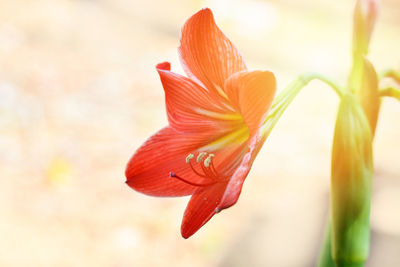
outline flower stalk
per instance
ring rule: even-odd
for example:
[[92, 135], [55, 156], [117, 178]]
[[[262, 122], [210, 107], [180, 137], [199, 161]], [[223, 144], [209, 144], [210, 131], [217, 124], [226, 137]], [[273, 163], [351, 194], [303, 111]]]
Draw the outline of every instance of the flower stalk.
[[381, 89], [379, 92], [379, 96], [382, 97], [392, 97], [400, 101], [400, 89], [399, 89], [392, 87], [388, 87]]
[[318, 80], [324, 83], [330, 87], [340, 97], [345, 94], [342, 88], [329, 78], [319, 73], [310, 72], [301, 75], [295, 80], [293, 81], [283, 90], [276, 96], [274, 102], [273, 102], [267, 117], [261, 129], [261, 135], [267, 138], [270, 133], [284, 112], [300, 91], [312, 81], [314, 80]]
[[380, 75], [380, 79], [389, 78], [393, 79], [396, 82], [400, 84], [400, 72], [396, 71], [391, 69], [392, 70], [387, 70], [381, 73]]

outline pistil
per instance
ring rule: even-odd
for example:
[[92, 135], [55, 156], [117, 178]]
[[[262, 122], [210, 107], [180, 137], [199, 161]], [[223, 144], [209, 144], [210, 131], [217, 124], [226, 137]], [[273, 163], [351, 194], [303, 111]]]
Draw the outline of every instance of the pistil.
[[176, 178], [181, 181], [194, 186], [199, 187], [204, 187], [212, 185], [216, 183], [215, 181], [208, 183], [195, 183], [187, 180], [179, 176], [172, 172], [170, 172], [169, 176], [172, 178]]

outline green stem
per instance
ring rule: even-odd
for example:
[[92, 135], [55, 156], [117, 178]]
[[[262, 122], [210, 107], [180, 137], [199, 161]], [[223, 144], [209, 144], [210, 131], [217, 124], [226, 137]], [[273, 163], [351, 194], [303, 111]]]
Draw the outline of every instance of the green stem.
[[330, 221], [328, 221], [327, 226], [325, 233], [324, 241], [322, 249], [321, 249], [317, 267], [364, 267], [364, 263], [357, 263], [339, 262], [335, 264], [332, 257], [331, 229], [331, 225]]
[[387, 87], [380, 90], [379, 91], [379, 96], [384, 97], [392, 97], [400, 101], [400, 89], [399, 89], [392, 87]]
[[344, 94], [343, 90], [334, 82], [330, 79], [320, 74], [316, 73], [306, 73], [299, 76], [296, 80], [291, 83], [282, 91], [276, 96], [266, 119], [262, 127], [261, 131], [262, 135], [266, 138], [270, 133], [273, 128], [286, 109], [289, 105], [294, 99], [301, 90], [304, 87], [313, 80], [319, 80], [323, 82], [332, 88], [337, 94], [341, 98]]
[[342, 89], [334, 82], [328, 78], [324, 76], [319, 74], [313, 73], [312, 75], [311, 73], [309, 78], [319, 80], [331, 87], [339, 97], [342, 97], [344, 93]]
[[396, 81], [396, 82], [400, 84], [400, 72], [393, 70], [387, 70], [383, 72], [380, 75], [380, 79], [387, 78], [391, 78]]

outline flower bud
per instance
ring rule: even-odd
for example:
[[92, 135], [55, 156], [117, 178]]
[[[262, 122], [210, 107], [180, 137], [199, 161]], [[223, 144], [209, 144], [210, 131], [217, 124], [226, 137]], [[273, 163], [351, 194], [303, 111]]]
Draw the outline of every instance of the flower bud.
[[346, 94], [342, 99], [339, 108], [335, 129], [332, 153], [331, 186], [331, 214], [332, 236], [332, 256], [338, 266], [362, 266], [367, 258], [369, 249], [369, 226], [370, 204], [373, 170], [372, 145], [372, 138], [369, 123], [364, 113], [362, 108], [353, 94]]
[[363, 57], [367, 55], [370, 41], [372, 33], [374, 28], [378, 10], [378, 5], [376, 0], [357, 0], [357, 2], [354, 11], [353, 24], [353, 44], [352, 48], [353, 52], [353, 65], [350, 78], [350, 87], [351, 91], [355, 91], [360, 85], [363, 67]]
[[353, 50], [357, 50], [362, 55], [367, 55], [368, 51], [369, 44], [371, 37], [375, 24], [378, 10], [378, 5], [376, 0], [358, 0], [355, 7], [354, 14], [353, 44]]
[[360, 86], [357, 88], [356, 93], [358, 99], [369, 122], [372, 134], [374, 136], [378, 118], [380, 107], [380, 99], [379, 94], [378, 79], [377, 74], [374, 67], [371, 62], [367, 59], [363, 57], [363, 68], [361, 78]]

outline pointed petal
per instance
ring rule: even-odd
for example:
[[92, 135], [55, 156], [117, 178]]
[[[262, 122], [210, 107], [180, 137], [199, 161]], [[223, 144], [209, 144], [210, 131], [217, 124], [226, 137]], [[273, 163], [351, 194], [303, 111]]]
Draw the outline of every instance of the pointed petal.
[[215, 23], [213, 15], [210, 9], [207, 8], [200, 11], [187, 20], [182, 30], [181, 39], [181, 45], [179, 49], [182, 64], [188, 76], [199, 81], [202, 84], [215, 96], [220, 98], [224, 103], [226, 100], [226, 96], [224, 92], [224, 83], [227, 78], [234, 73], [240, 71], [247, 69], [240, 53], [226, 36], [222, 32]]
[[255, 158], [262, 146], [265, 141], [265, 138], [261, 138], [260, 139], [258, 135], [254, 135], [249, 142], [249, 150], [244, 156], [240, 164], [237, 168], [235, 172], [229, 182], [224, 192], [224, 194], [217, 208], [218, 211], [225, 209], [230, 207], [236, 203], [240, 195], [243, 184], [250, 170]]
[[132, 188], [138, 191], [149, 195], [160, 196], [180, 196], [192, 194], [196, 187], [183, 182], [177, 179], [169, 177], [170, 172], [178, 173], [182, 177], [193, 182], [202, 183], [202, 178], [194, 174], [193, 172], [185, 161], [186, 156], [205, 144], [209, 142], [209, 136], [198, 134], [197, 135], [183, 134], [179, 133], [171, 127], [165, 127], [147, 140], [136, 152], [130, 160], [127, 166], [125, 174], [127, 179], [127, 184]]
[[181, 132], [197, 132], [208, 131], [221, 132], [229, 130], [236, 127], [241, 121], [241, 116], [235, 112], [218, 106], [210, 95], [207, 90], [191, 80], [187, 78], [170, 71], [170, 64], [167, 62], [157, 64], [157, 70], [164, 88], [165, 92], [167, 111], [169, 122], [172, 127]]
[[[224, 153], [228, 158], [241, 160], [240, 162], [235, 164], [236, 168], [232, 176], [227, 183], [225, 182], [216, 183], [215, 185], [203, 188], [198, 188], [193, 195], [186, 208], [181, 227], [181, 233], [184, 238], [188, 238], [206, 223], [217, 213], [222, 210], [230, 207], [236, 203], [240, 195], [243, 183], [249, 172], [253, 162], [256, 156], [265, 140], [265, 138], [261, 138], [257, 135], [254, 135], [250, 141], [247, 151], [244, 155], [242, 154], [243, 146], [237, 147], [230, 157], [228, 152]], [[216, 160], [223, 152], [221, 151], [221, 154], [215, 156]]]
[[203, 188], [198, 188], [191, 198], [185, 211], [181, 227], [181, 233], [184, 238], [188, 238], [192, 235], [207, 222], [217, 213], [216, 209], [219, 204], [224, 192], [226, 187], [226, 183], [216, 183], [215, 185]]
[[276, 90], [276, 80], [274, 74], [268, 71], [252, 71], [250, 72], [244, 71], [236, 73], [229, 77], [225, 84], [226, 92], [233, 106], [243, 117], [250, 131], [251, 136], [252, 135], [259, 130], [258, 129], [265, 119], [268, 111], [272, 103]]

